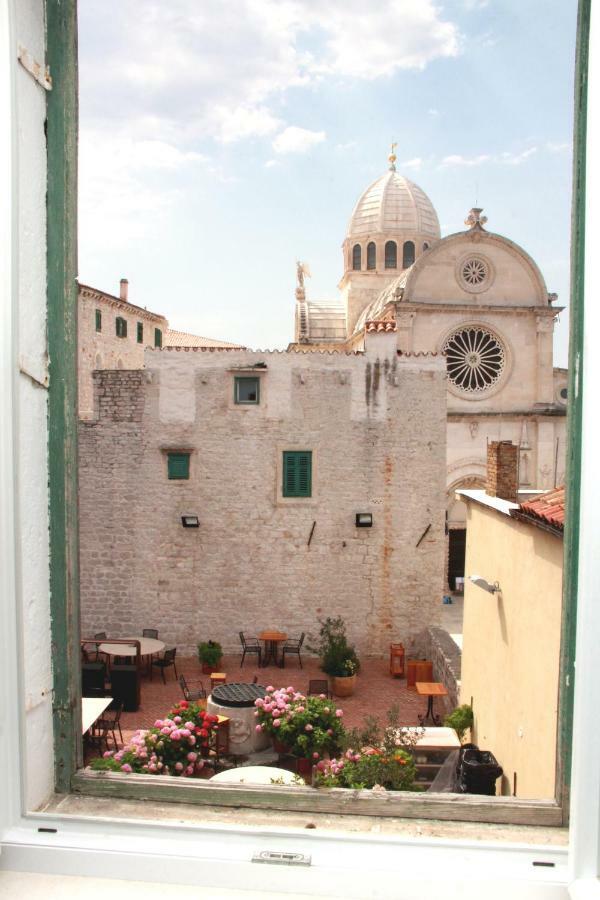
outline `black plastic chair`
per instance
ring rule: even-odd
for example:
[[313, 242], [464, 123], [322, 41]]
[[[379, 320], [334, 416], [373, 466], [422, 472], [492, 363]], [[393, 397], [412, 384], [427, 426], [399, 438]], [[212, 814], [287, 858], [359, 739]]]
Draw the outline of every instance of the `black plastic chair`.
[[256, 654], [258, 658], [258, 665], [261, 666], [262, 653], [262, 649], [258, 640], [256, 637], [250, 637], [246, 638], [243, 632], [240, 630], [239, 635], [243, 650], [240, 666], [242, 668], [246, 653], [252, 654]]
[[[183, 674], [179, 678], [179, 682], [185, 701], [192, 702], [201, 699], [206, 699], [207, 697], [206, 691], [201, 680], [191, 681], [187, 681]], [[191, 685], [199, 685], [199, 688], [192, 688]]]
[[100, 697], [105, 696], [105, 687], [106, 671], [104, 663], [100, 662], [86, 663], [82, 664], [81, 668], [82, 682], [82, 697]]
[[175, 677], [178, 680], [177, 668], [176, 670], [175, 659], [177, 648], [171, 648], [164, 651], [163, 657], [152, 661], [152, 666], [160, 669], [163, 681], [166, 685], [165, 669], [173, 665]]
[[149, 628], [145, 628], [142, 632], [142, 637], [154, 639], [158, 639], [158, 635], [159, 633], [157, 629]]
[[281, 661], [282, 668], [285, 667], [285, 660], [286, 654], [296, 654], [299, 660], [300, 668], [302, 668], [302, 664], [300, 652], [305, 638], [305, 632], [302, 632], [299, 639], [292, 639], [285, 642], [282, 649], [282, 663]]
[[307, 695], [308, 696], [317, 696], [324, 694], [329, 700], [331, 697], [328, 680], [324, 679], [314, 679], [309, 681]]

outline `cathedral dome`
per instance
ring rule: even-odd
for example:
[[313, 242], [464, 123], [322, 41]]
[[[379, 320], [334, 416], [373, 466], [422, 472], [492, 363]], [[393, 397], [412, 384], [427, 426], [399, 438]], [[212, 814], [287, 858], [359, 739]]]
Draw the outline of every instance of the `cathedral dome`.
[[400, 233], [417, 234], [423, 237], [436, 240], [440, 238], [440, 228], [437, 214], [430, 200], [420, 187], [394, 170], [390, 170], [373, 182], [361, 195], [355, 207], [350, 220], [346, 237], [350, 239], [360, 238], [377, 234], [387, 234], [394, 235]]

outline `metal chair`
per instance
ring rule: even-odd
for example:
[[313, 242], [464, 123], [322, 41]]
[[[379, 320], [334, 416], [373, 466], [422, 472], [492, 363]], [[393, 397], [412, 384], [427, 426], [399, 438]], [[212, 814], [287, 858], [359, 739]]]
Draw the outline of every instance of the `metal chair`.
[[163, 657], [152, 661], [152, 667], [156, 667], [160, 669], [163, 681], [166, 685], [165, 669], [173, 665], [175, 677], [178, 680], [177, 668], [176, 670], [175, 659], [177, 648], [171, 648], [164, 651]]
[[239, 635], [243, 650], [240, 666], [242, 668], [246, 653], [257, 654], [259, 668], [261, 664], [262, 654], [262, 649], [257, 637], [245, 637], [244, 633], [240, 630]]
[[[183, 674], [179, 678], [179, 682], [185, 701], [192, 702], [201, 699], [206, 699], [207, 697], [206, 691], [201, 680], [191, 681], [187, 681]], [[191, 689], [191, 685], [198, 685], [201, 687]]]
[[154, 639], [158, 639], [158, 635], [159, 633], [157, 629], [149, 628], [144, 628], [142, 632], [142, 637]]
[[111, 733], [115, 748], [115, 750], [119, 748], [116, 738], [116, 731], [118, 730], [120, 738], [121, 744], [123, 744], [123, 737], [120, 723], [120, 719], [123, 708], [123, 702], [114, 700], [110, 705], [95, 722], [92, 731], [93, 739], [99, 738], [99, 747], [104, 739], [108, 749], [108, 735]]
[[297, 654], [301, 668], [302, 668], [302, 664], [300, 652], [305, 636], [305, 632], [302, 632], [299, 639], [292, 639], [285, 642], [282, 649], [282, 660], [281, 662], [282, 668], [285, 667], [285, 659], [286, 653]]
[[95, 644], [95, 660], [93, 660], [97, 662], [102, 660], [107, 655], [99, 653], [99, 643], [107, 639], [107, 635], [106, 631], [100, 631], [102, 632], [95, 633], [93, 637], [98, 643]]
[[314, 679], [309, 681], [307, 695], [308, 696], [317, 696], [324, 694], [329, 700], [331, 697], [328, 680], [324, 679]]

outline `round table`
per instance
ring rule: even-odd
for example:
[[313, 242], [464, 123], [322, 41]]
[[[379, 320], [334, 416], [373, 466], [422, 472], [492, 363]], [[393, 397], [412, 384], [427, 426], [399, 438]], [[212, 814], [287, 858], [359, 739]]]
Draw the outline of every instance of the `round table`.
[[305, 786], [304, 781], [294, 773], [283, 769], [267, 766], [244, 766], [223, 771], [213, 776], [209, 781], [220, 783], [253, 784], [269, 785], [273, 784], [296, 785]]
[[[130, 645], [126, 644], [114, 643], [108, 641], [100, 644], [98, 648], [98, 652], [113, 656], [120, 656], [127, 657], [136, 655], [137, 651], [135, 644]], [[129, 636], [121, 640], [139, 641], [140, 645], [140, 656], [149, 656], [161, 652], [165, 649], [165, 642], [156, 639], [143, 637], [131, 637]]]
[[274, 630], [265, 630], [258, 635], [259, 639], [265, 643], [265, 653], [261, 667], [267, 667], [272, 660], [274, 665], [278, 665], [278, 644], [287, 640], [288, 634]]

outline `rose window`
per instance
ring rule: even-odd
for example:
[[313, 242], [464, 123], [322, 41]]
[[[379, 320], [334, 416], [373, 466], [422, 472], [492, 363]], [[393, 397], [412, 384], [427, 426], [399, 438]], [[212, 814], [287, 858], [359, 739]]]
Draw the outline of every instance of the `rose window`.
[[477, 327], [468, 327], [456, 332], [448, 338], [443, 348], [446, 355], [448, 377], [454, 385], [468, 392], [482, 392], [498, 381], [504, 369], [505, 355], [502, 345], [496, 337], [485, 329]]
[[468, 258], [463, 264], [461, 270], [461, 276], [466, 285], [473, 287], [478, 287], [482, 285], [488, 276], [488, 267], [484, 260], [477, 258]]

